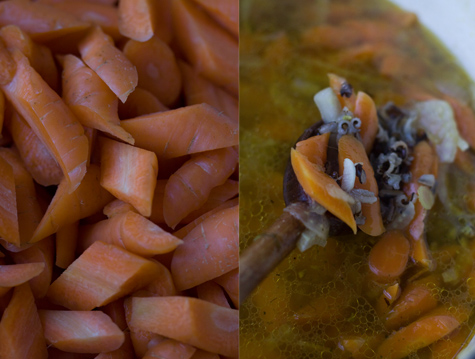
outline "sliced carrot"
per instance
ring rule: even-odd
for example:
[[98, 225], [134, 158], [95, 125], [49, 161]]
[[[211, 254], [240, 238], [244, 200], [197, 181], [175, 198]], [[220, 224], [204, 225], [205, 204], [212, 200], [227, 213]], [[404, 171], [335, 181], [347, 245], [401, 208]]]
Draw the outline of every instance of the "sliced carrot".
[[119, 16], [119, 30], [122, 35], [137, 41], [144, 42], [149, 40], [154, 35], [155, 21], [155, 14], [154, 1], [148, 0], [141, 0], [137, 1], [131, 0], [120, 0], [118, 8]]
[[449, 102], [454, 112], [455, 119], [457, 123], [457, 127], [459, 132], [463, 138], [467, 141], [472, 149], [475, 149], [475, 115], [473, 111], [470, 106], [466, 104], [454, 97], [448, 95], [444, 95], [443, 99]]
[[124, 213], [118, 214], [109, 219], [87, 226], [81, 227], [80, 244], [80, 249], [84, 250], [95, 242], [100, 240], [109, 243], [122, 247], [133, 253], [146, 257], [170, 252], [183, 242], [180, 239], [165, 231], [144, 217], [132, 211], [129, 211]]
[[12, 81], [15, 75], [16, 71], [16, 64], [9, 53], [3, 40], [0, 40], [0, 62], [1, 66], [0, 77], [0, 85], [4, 85]]
[[8, 25], [0, 29], [0, 36], [3, 40], [8, 48], [17, 48], [27, 57], [32, 67], [36, 70], [52, 89], [57, 90], [59, 86], [59, 77], [57, 68], [51, 50], [46, 46], [33, 42], [28, 34], [23, 31], [18, 27], [14, 25]]
[[163, 264], [157, 263], [160, 270], [153, 281], [143, 288], [147, 292], [151, 294], [151, 296], [171, 296], [178, 295], [173, 279], [169, 270]]
[[3, 26], [12, 24], [16, 25], [29, 34], [36, 41], [42, 41], [53, 40], [68, 34], [79, 32], [89, 27], [89, 24], [79, 21], [74, 15], [53, 7], [47, 4], [42, 4], [37, 2], [19, 1], [4, 1], [0, 3], [0, 26]]
[[138, 79], [137, 71], [131, 62], [126, 57], [114, 44], [113, 39], [102, 31], [100, 27], [95, 26], [79, 44], [79, 49], [82, 59], [90, 68], [96, 72], [99, 76], [117, 96], [123, 102], [125, 102], [129, 94], [134, 90], [137, 85]]
[[182, 82], [181, 73], [178, 67], [174, 53], [167, 44], [158, 37], [154, 36], [147, 41], [143, 42], [132, 40], [127, 41], [123, 49], [123, 52], [136, 68], [138, 75], [138, 86], [149, 91], [158, 98], [159, 101], [168, 107], [176, 105], [179, 96], [181, 92]]
[[165, 339], [157, 344], [152, 346], [146, 353], [143, 359], [152, 359], [156, 358], [165, 359], [188, 359], [192, 357], [196, 350], [197, 349], [188, 344], [185, 344], [172, 339]]
[[373, 356], [376, 348], [381, 343], [384, 338], [383, 334], [379, 334], [372, 335], [341, 335], [337, 346], [345, 351], [351, 353], [353, 359], [364, 359], [369, 356]]
[[384, 320], [384, 323], [387, 328], [393, 330], [410, 323], [436, 307], [438, 303], [436, 297], [428, 286], [420, 283], [415, 283], [407, 286], [403, 291], [400, 297], [393, 307], [387, 314]]
[[104, 207], [103, 212], [108, 218], [110, 218], [116, 215], [124, 213], [131, 211], [138, 213], [136, 209], [131, 205], [130, 204], [117, 199], [109, 203]]
[[153, 195], [156, 184], [158, 171], [158, 164], [156, 155], [152, 152], [125, 144], [106, 138], [101, 138], [101, 175], [100, 180], [101, 186], [118, 198], [133, 205], [137, 209], [139, 213], [146, 217], [150, 216], [152, 204]]
[[432, 353], [431, 359], [439, 359], [456, 358], [456, 356], [462, 349], [470, 336], [471, 332], [471, 328], [467, 325], [463, 325], [457, 330], [456, 330], [449, 335], [449, 337], [441, 339], [434, 343], [430, 347]]
[[237, 98], [233, 96], [201, 75], [189, 65], [183, 61], [177, 61], [183, 78], [183, 90], [187, 105], [206, 103], [222, 111], [233, 120], [237, 122], [238, 120], [238, 102]]
[[87, 217], [99, 211], [109, 202], [114, 198], [99, 184], [100, 168], [92, 163], [89, 167], [85, 176], [79, 187], [71, 193], [67, 182], [64, 178], [59, 185], [53, 198], [46, 212], [36, 230], [31, 242], [34, 242], [55, 233], [63, 226], [71, 224], [79, 220]]
[[434, 314], [429, 313], [425, 316], [419, 319], [389, 336], [378, 348], [377, 353], [381, 358], [394, 359], [398, 359], [403, 358], [419, 349], [427, 346], [449, 334], [460, 325], [459, 321], [448, 313], [439, 313], [436, 308]]
[[[418, 182], [421, 175], [430, 174], [437, 176], [438, 157], [435, 151], [429, 143], [425, 141], [420, 141], [415, 147], [413, 151], [413, 161], [410, 167], [411, 181], [403, 186], [403, 190], [408, 198], [417, 193], [418, 189], [422, 185]], [[427, 214], [427, 210], [423, 208], [419, 200], [415, 204], [415, 215], [407, 229], [407, 235], [411, 242], [412, 250], [411, 256], [414, 261], [430, 269], [434, 269], [435, 263], [429, 250], [424, 231], [425, 225], [425, 219]]]
[[[180, 0], [172, 1], [172, 12], [174, 28], [177, 43], [187, 59], [197, 71], [211, 80], [218, 85], [226, 88], [236, 96], [238, 92], [238, 45], [236, 39], [218, 25], [209, 20], [208, 15], [192, 3], [188, 1]], [[200, 42], [200, 46], [195, 45]]]
[[220, 359], [220, 357], [218, 354], [212, 353], [199, 349], [197, 349], [191, 359]]
[[62, 93], [63, 99], [77, 117], [82, 125], [105, 132], [121, 140], [130, 144], [134, 143], [133, 137], [121, 127], [118, 115], [118, 101], [117, 97], [102, 80], [97, 74], [88, 67], [78, 58], [72, 55], [65, 55], [62, 60], [63, 69], [62, 82]]
[[362, 214], [365, 218], [365, 223], [358, 226], [362, 231], [372, 236], [377, 236], [382, 234], [385, 230], [383, 223], [380, 204], [378, 185], [377, 181], [376, 181], [373, 168], [364, 148], [363, 143], [351, 135], [346, 135], [341, 137], [338, 143], [338, 157], [340, 173], [340, 176], [343, 175], [344, 161], [347, 157], [354, 163], [362, 163], [366, 176], [366, 182], [362, 183], [356, 178], [354, 186], [357, 189], [363, 189], [373, 193], [377, 199], [373, 204], [363, 203], [361, 207]]
[[123, 344], [124, 338], [124, 333], [112, 321], [107, 315], [100, 311], [69, 311], [47, 310], [39, 310], [39, 314], [44, 330], [46, 340], [48, 344], [64, 351], [82, 353], [96, 353], [110, 351], [117, 349]]
[[238, 348], [237, 333], [239, 325], [239, 319], [237, 310], [222, 307], [196, 298], [194, 297], [173, 297], [132, 298], [132, 310], [131, 325], [138, 328], [151, 331], [156, 333], [194, 346], [201, 349], [227, 356], [238, 357]]
[[51, 285], [48, 291], [48, 298], [53, 302], [73, 310], [90, 310], [96, 307], [105, 305], [151, 282], [159, 270], [156, 263], [133, 254], [122, 248], [99, 241], [93, 244], [76, 259]]
[[238, 206], [226, 209], [206, 219], [183, 239], [184, 243], [175, 250], [172, 260], [171, 266], [171, 270], [175, 285], [178, 290], [184, 290], [213, 279], [222, 275], [238, 267], [239, 263], [238, 254]]
[[216, 278], [213, 280], [225, 289], [227, 294], [233, 303], [236, 308], [239, 308], [239, 268], [237, 268]]
[[306, 157], [311, 162], [319, 166], [324, 167], [327, 161], [327, 157], [328, 143], [330, 137], [330, 133], [325, 133], [325, 134], [314, 136], [302, 141], [299, 141], [296, 145], [296, 150]]
[[396, 283], [388, 286], [383, 289], [383, 293], [381, 293], [374, 306], [375, 310], [379, 317], [384, 317], [389, 312], [390, 308], [395, 301], [400, 297], [401, 293], [401, 286], [397, 281]]
[[[16, 110], [21, 114], [48, 149], [62, 169], [64, 175], [70, 185], [70, 193], [78, 187], [85, 174], [88, 155], [88, 142], [82, 126], [77, 121], [71, 111], [56, 93], [46, 83], [29, 64], [27, 58], [18, 50], [12, 49], [12, 57], [18, 67], [12, 82], [2, 86], [3, 91]], [[25, 91], [25, 85], [29, 90]]]
[[6, 293], [11, 287], [15, 287], [20, 285], [26, 282], [39, 275], [43, 271], [45, 267], [44, 263], [39, 262], [39, 263], [14, 264], [12, 265], [0, 265], [0, 296]]
[[454, 164], [460, 169], [466, 173], [471, 175], [475, 174], [475, 161], [473, 160], [473, 156], [471, 155], [469, 151], [462, 151], [458, 148], [457, 151], [455, 158]]
[[143, 89], [137, 86], [134, 91], [128, 97], [125, 103], [119, 102], [119, 114], [120, 118], [124, 119], [128, 119], [157, 112], [167, 111], [169, 108], [159, 101], [157, 97], [153, 95], [150, 91]]
[[130, 333], [126, 332], [124, 332], [124, 342], [121, 347], [113, 351], [100, 353], [100, 354], [94, 357], [94, 359], [135, 359], [134, 351], [131, 339], [130, 338]]
[[3, 188], [0, 192], [0, 237], [8, 242], [18, 246], [20, 245], [20, 237], [18, 217], [16, 195], [15, 179], [13, 169], [11, 165], [7, 161], [0, 157], [0, 188]]
[[354, 116], [358, 117], [361, 121], [360, 136], [365, 149], [367, 154], [371, 152], [377, 134], [379, 129], [378, 124], [379, 122], [377, 114], [376, 107], [373, 100], [370, 96], [363, 92], [359, 91], [357, 94], [356, 99], [354, 112]]
[[36, 358], [40, 359], [48, 357], [45, 340], [41, 323], [30, 287], [27, 283], [24, 283], [14, 289], [12, 297], [2, 316], [0, 323], [0, 357], [4, 358], [27, 359]]
[[37, 263], [41, 262], [44, 263], [44, 268], [42, 272], [34, 278], [30, 279], [29, 283], [34, 296], [36, 299], [43, 298], [46, 294], [51, 282], [54, 263], [54, 242], [52, 237], [47, 237], [28, 248], [17, 252], [11, 252], [10, 255], [15, 263], [21, 264], [24, 263]]
[[222, 306], [227, 308], [231, 308], [230, 307], [223, 289], [220, 285], [213, 281], [209, 281], [196, 286], [197, 294], [197, 298]]
[[78, 234], [79, 220], [73, 223], [62, 227], [57, 231], [56, 236], [56, 259], [55, 264], [60, 268], [66, 269], [74, 260], [76, 256], [76, 248], [77, 244]]
[[238, 145], [238, 129], [236, 123], [212, 107], [206, 104], [199, 104], [180, 108], [173, 110], [141, 116], [121, 122], [122, 127], [134, 137], [136, 146], [155, 152], [159, 159], [177, 157], [224, 147]]
[[325, 173], [323, 167], [313, 164], [306, 156], [291, 148], [291, 161], [293, 169], [300, 184], [303, 188], [307, 195], [324, 207], [330, 212], [340, 219], [349, 226], [355, 234], [357, 230], [356, 223], [350, 205], [354, 200], [338, 186], [337, 182]]
[[239, 2], [234, 0], [193, 0], [201, 6], [217, 21], [234, 35], [238, 38], [239, 32]]
[[238, 159], [238, 153], [231, 147], [214, 150], [195, 155], [170, 177], [165, 188], [163, 207], [165, 223], [170, 227], [173, 228], [187, 215], [193, 211], [199, 209], [207, 200], [212, 189], [217, 186], [224, 184], [227, 178], [234, 172]]
[[335, 94], [338, 98], [342, 107], [347, 107], [348, 111], [354, 112], [356, 105], [356, 96], [351, 86], [346, 79], [334, 74], [330, 73], [328, 74], [330, 86]]

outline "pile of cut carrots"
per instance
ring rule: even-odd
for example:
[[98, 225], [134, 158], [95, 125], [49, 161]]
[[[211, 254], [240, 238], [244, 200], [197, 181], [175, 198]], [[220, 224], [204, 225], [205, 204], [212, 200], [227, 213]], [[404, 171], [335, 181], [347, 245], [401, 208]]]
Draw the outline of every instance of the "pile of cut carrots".
[[123, 359], [148, 358], [214, 359], [238, 357], [238, 43], [238, 1], [168, 0], [57, 0], [19, 1], [0, 1], [0, 359], [70, 358]]

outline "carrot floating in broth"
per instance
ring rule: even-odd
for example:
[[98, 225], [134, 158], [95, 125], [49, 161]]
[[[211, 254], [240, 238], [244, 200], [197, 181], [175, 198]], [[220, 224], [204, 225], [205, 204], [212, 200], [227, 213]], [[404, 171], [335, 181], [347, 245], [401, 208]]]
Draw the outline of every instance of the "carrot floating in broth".
[[177, 358], [184, 359], [188, 359], [192, 357], [196, 350], [193, 346], [179, 342], [175, 340], [171, 339], [166, 339], [150, 347], [143, 358], [144, 359], [152, 359], [156, 358], [167, 359], [173, 359]]
[[365, 172], [366, 178], [365, 182], [363, 184], [359, 179], [354, 182], [354, 188], [359, 189], [363, 189], [372, 192], [375, 196], [377, 200], [373, 203], [361, 203], [361, 210], [362, 214], [365, 218], [365, 223], [358, 226], [362, 231], [370, 235], [375, 236], [381, 235], [385, 230], [383, 223], [381, 212], [378, 185], [376, 181], [373, 168], [369, 160], [362, 142], [350, 135], [346, 135], [341, 137], [338, 143], [338, 156], [340, 175], [343, 175], [344, 162], [348, 157], [354, 164], [358, 163], [362, 163], [362, 167]]
[[378, 118], [377, 114], [376, 107], [373, 100], [370, 96], [365, 93], [361, 91], [357, 93], [354, 112], [354, 116], [359, 118], [361, 120], [360, 137], [365, 149], [368, 154], [370, 153], [374, 143], [379, 128], [378, 125]]
[[177, 290], [185, 290], [218, 277], [238, 267], [239, 263], [238, 256], [238, 206], [225, 209], [207, 218], [191, 231], [183, 240], [183, 244], [176, 249], [172, 258], [171, 267], [171, 271]]
[[205, 9], [213, 18], [234, 35], [238, 38], [239, 32], [239, 2], [232, 0], [193, 0]]
[[12, 167], [7, 161], [0, 157], [0, 186], [2, 189], [0, 193], [1, 198], [0, 203], [0, 237], [13, 244], [19, 246], [20, 244], [20, 237], [17, 208], [16, 197], [15, 179]]
[[96, 72], [99, 76], [117, 96], [123, 102], [125, 102], [129, 94], [134, 90], [137, 85], [138, 79], [137, 71], [135, 67], [127, 58], [114, 44], [113, 39], [102, 31], [100, 27], [95, 26], [88, 34], [85, 38], [81, 40], [78, 46], [82, 59], [90, 68]]
[[24, 283], [14, 288], [13, 294], [7, 307], [3, 313], [0, 323], [0, 357], [4, 358], [27, 359], [35, 358], [42, 359], [48, 358], [47, 350], [41, 322], [38, 313], [34, 298], [28, 283]]
[[118, 198], [133, 205], [139, 213], [146, 217], [150, 216], [151, 212], [153, 195], [156, 184], [158, 171], [158, 164], [156, 155], [152, 152], [136, 147], [105, 138], [101, 138], [101, 171], [100, 180], [101, 186]]
[[238, 145], [238, 129], [237, 124], [214, 108], [206, 104], [199, 104], [180, 108], [168, 111], [146, 115], [122, 121], [121, 126], [134, 137], [136, 146], [155, 152], [159, 159], [164, 159], [183, 156], [189, 154]]
[[166, 224], [173, 229], [189, 213], [200, 208], [205, 203], [209, 196], [211, 190], [215, 187], [223, 184], [229, 176], [233, 173], [238, 161], [238, 155], [232, 146], [195, 155], [170, 177], [165, 187], [163, 206], [163, 213]]
[[[238, 91], [238, 45], [236, 39], [216, 23], [210, 21], [208, 15], [192, 2], [181, 0], [172, 1], [172, 12], [174, 28], [177, 43], [187, 59], [197, 71], [211, 80], [218, 85], [228, 89], [232, 94], [237, 95]], [[200, 42], [200, 46], [195, 45]]]
[[14, 112], [6, 125], [10, 132], [17, 148], [26, 168], [36, 182], [44, 186], [56, 185], [59, 184], [63, 176], [61, 168], [52, 156], [45, 145], [21, 116], [16, 112]]
[[131, 39], [126, 42], [123, 48], [123, 52], [125, 55], [137, 69], [138, 77], [138, 86], [149, 91], [158, 98], [160, 102], [169, 107], [175, 105], [181, 92], [182, 84], [181, 72], [178, 67], [174, 53], [167, 44], [158, 37], [155, 36], [144, 42], [137, 41]]
[[113, 196], [104, 189], [99, 183], [100, 169], [97, 165], [91, 164], [83, 180], [78, 188], [70, 194], [68, 182], [64, 179], [61, 181], [51, 202], [46, 212], [36, 230], [31, 242], [34, 242], [57, 232], [60, 227], [71, 224], [80, 219], [85, 218], [99, 211], [109, 202], [113, 199]]
[[237, 333], [239, 325], [238, 310], [222, 307], [196, 298], [173, 296], [171, 297], [132, 298], [132, 314], [130, 324], [134, 327], [156, 333], [182, 342], [204, 350], [232, 357], [238, 357], [238, 348]]
[[94, 243], [79, 256], [50, 286], [48, 292], [48, 298], [53, 302], [73, 310], [89, 310], [109, 303], [151, 282], [159, 271], [158, 265], [153, 261], [145, 259], [117, 246], [98, 241]]
[[[1, 86], [6, 96], [18, 112], [28, 123], [32, 129], [45, 145], [62, 169], [64, 175], [69, 184], [69, 192], [73, 191], [78, 187], [86, 172], [86, 164], [88, 156], [88, 142], [84, 134], [84, 130], [71, 111], [56, 93], [52, 90], [29, 64], [27, 59], [19, 50], [13, 49], [11, 55], [17, 66], [15, 75], [11, 82]], [[24, 91], [25, 87], [29, 90]]]
[[347, 107], [349, 111], [354, 112], [356, 104], [356, 97], [353, 90], [352, 86], [348, 83], [346, 79], [331, 73], [328, 74], [330, 86], [335, 94], [338, 98], [342, 107]]
[[458, 130], [461, 135], [469, 144], [473, 150], [475, 147], [475, 115], [471, 107], [454, 97], [448, 95], [444, 95], [443, 98], [445, 100], [450, 104], [454, 112], [454, 116], [456, 121]]
[[155, 1], [151, 0], [120, 0], [118, 5], [119, 23], [118, 22], [120, 33], [124, 36], [137, 41], [144, 42], [149, 40], [154, 35], [154, 31], [156, 19], [154, 15], [156, 11], [155, 6]]
[[319, 166], [324, 167], [327, 161], [327, 156], [328, 144], [330, 136], [330, 133], [325, 133], [325, 134], [314, 136], [302, 141], [299, 141], [296, 145], [296, 150], [303, 155], [306, 156], [309, 161]]
[[106, 314], [100, 311], [71, 311], [49, 310], [39, 310], [38, 312], [44, 329], [45, 337], [47, 343], [61, 350], [76, 353], [95, 353], [111, 351], [119, 348], [124, 343], [124, 333], [112, 321]]
[[83, 125], [92, 128], [105, 132], [129, 144], [134, 144], [134, 140], [131, 135], [124, 130], [120, 125], [120, 121], [118, 115], [118, 98], [101, 79], [97, 74], [88, 67], [78, 58], [72, 55], [65, 55], [62, 59], [63, 70], [62, 83], [63, 98], [65, 102], [71, 109]]
[[158, 98], [149, 91], [141, 88], [137, 86], [134, 91], [129, 95], [125, 103], [119, 102], [119, 106], [118, 109], [120, 118], [124, 119], [128, 119], [157, 112], [167, 111], [169, 108], [159, 101]]

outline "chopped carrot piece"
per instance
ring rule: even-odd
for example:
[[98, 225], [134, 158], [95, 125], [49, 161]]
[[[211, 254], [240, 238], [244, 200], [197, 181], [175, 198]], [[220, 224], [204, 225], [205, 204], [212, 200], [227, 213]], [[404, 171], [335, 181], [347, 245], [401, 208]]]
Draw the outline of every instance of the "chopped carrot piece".
[[56, 185], [59, 184], [63, 176], [61, 168], [40, 139], [21, 116], [15, 111], [6, 125], [10, 132], [26, 168], [36, 182], [44, 186]]
[[238, 161], [238, 153], [231, 147], [209, 151], [195, 155], [170, 177], [165, 188], [163, 207], [164, 217], [166, 223], [169, 227], [174, 228], [187, 215], [193, 211], [198, 209], [205, 204], [212, 189], [225, 183], [226, 179], [234, 172]]
[[204, 77], [197, 73], [197, 71], [183, 61], [178, 61], [178, 65], [181, 71], [183, 78], [183, 90], [187, 105], [206, 103], [218, 109], [221, 109], [225, 114], [236, 122], [238, 122], [238, 102], [237, 98], [233, 96]]
[[203, 300], [225, 307], [230, 308], [230, 307], [223, 289], [220, 285], [213, 281], [209, 281], [201, 284], [196, 287], [197, 293], [197, 297]]
[[156, 184], [158, 171], [158, 163], [156, 155], [152, 152], [125, 144], [106, 138], [101, 138], [101, 176], [100, 182], [103, 187], [119, 199], [131, 204], [137, 209], [139, 213], [146, 217], [150, 216], [152, 204], [153, 195]]
[[95, 26], [79, 44], [79, 49], [82, 59], [90, 68], [96, 72], [99, 76], [117, 96], [123, 102], [125, 102], [129, 94], [134, 90], [137, 85], [138, 79], [137, 71], [131, 62], [126, 57], [114, 44], [113, 39], [102, 31], [100, 27]]
[[353, 198], [346, 193], [338, 186], [337, 182], [325, 173], [322, 167], [314, 164], [305, 156], [296, 150], [291, 149], [291, 161], [293, 169], [300, 184], [309, 196], [349, 226], [355, 234], [357, 229], [355, 220], [351, 209], [350, 204], [354, 202]]
[[[208, 15], [192, 3], [188, 1], [180, 0], [172, 1], [172, 12], [174, 28], [177, 43], [187, 59], [197, 71], [211, 80], [219, 86], [223, 86], [236, 96], [238, 92], [238, 44], [235, 38], [217, 24], [209, 20]], [[200, 46], [195, 45], [200, 42]]]
[[61, 350], [69, 352], [86, 353], [95, 353], [111, 351], [119, 348], [124, 343], [124, 333], [112, 321], [107, 315], [100, 311], [70, 311], [48, 310], [39, 310], [39, 314], [44, 330], [45, 336], [47, 343]]
[[461, 327], [453, 332], [447, 337], [439, 340], [431, 345], [430, 347], [432, 354], [431, 359], [439, 359], [456, 358], [456, 355], [461, 351], [470, 335], [472, 329], [467, 325], [462, 325]]
[[148, 0], [141, 0], [137, 1], [133, 0], [120, 0], [118, 5], [119, 19], [119, 29], [121, 34], [136, 41], [144, 42], [149, 40], [154, 35], [155, 21], [155, 12], [154, 1]]
[[238, 310], [226, 308], [192, 297], [175, 297], [132, 298], [132, 315], [130, 324], [134, 327], [153, 332], [214, 353], [237, 358], [238, 350], [237, 332], [239, 325]]
[[160, 270], [153, 281], [143, 288], [147, 292], [151, 294], [151, 296], [171, 296], [178, 295], [177, 291], [170, 272], [163, 264], [157, 263]]
[[136, 209], [130, 204], [125, 202], [118, 199], [115, 200], [109, 203], [104, 207], [103, 212], [108, 218], [114, 217], [116, 215], [125, 213], [131, 211], [138, 213]]
[[40, 359], [48, 357], [44, 335], [37, 309], [31, 290], [28, 284], [24, 283], [15, 288], [10, 302], [4, 312], [0, 324], [0, 356], [4, 358], [27, 359], [36, 358]]
[[183, 244], [176, 249], [173, 256], [171, 266], [171, 270], [175, 285], [178, 290], [184, 290], [213, 279], [222, 275], [238, 267], [239, 263], [237, 250], [238, 246], [238, 205], [221, 211], [203, 221], [183, 239]]
[[62, 227], [57, 231], [56, 236], [56, 259], [55, 264], [60, 268], [66, 269], [74, 260], [76, 256], [76, 248], [77, 244], [78, 234], [79, 221], [75, 222]]
[[173, 110], [142, 116], [122, 121], [121, 126], [134, 137], [136, 146], [155, 152], [159, 159], [179, 157], [184, 155], [237, 145], [238, 141], [238, 128], [236, 123], [212, 107], [206, 104], [199, 104], [180, 108]]
[[325, 134], [314, 136], [302, 141], [299, 141], [296, 145], [296, 150], [306, 157], [311, 162], [319, 166], [324, 167], [327, 161], [327, 152], [330, 133], [325, 133]]
[[156, 96], [159, 101], [168, 107], [176, 105], [179, 96], [181, 92], [182, 84], [181, 72], [178, 67], [174, 53], [167, 44], [158, 37], [154, 36], [145, 42], [141, 42], [133, 40], [128, 40], [123, 49], [123, 52], [136, 68], [138, 75], [138, 86], [149, 91]]
[[45, 269], [45, 264], [41, 262], [37, 263], [14, 264], [10, 265], [0, 265], [0, 287], [14, 287], [24, 283], [35, 277], [41, 273]]
[[20, 237], [18, 217], [16, 195], [15, 181], [13, 169], [11, 165], [7, 161], [0, 157], [0, 188], [3, 188], [0, 192], [0, 237], [13, 244], [19, 246], [20, 244]]
[[0, 62], [1, 66], [0, 77], [0, 85], [4, 85], [12, 81], [15, 75], [16, 71], [16, 64], [9, 53], [3, 40], [0, 40]]
[[53, 40], [68, 34], [79, 32], [89, 27], [89, 24], [79, 21], [74, 15], [53, 7], [47, 4], [42, 4], [38, 2], [18, 1], [4, 1], [0, 3], [0, 26], [3, 26], [12, 24], [16, 25], [29, 34], [33, 40], [44, 41]]
[[99, 184], [100, 168], [96, 165], [91, 164], [88, 169], [86, 175], [78, 188], [74, 192], [70, 193], [68, 184], [65, 179], [62, 180], [57, 189], [54, 197], [36, 230], [31, 242], [34, 242], [55, 233], [63, 226], [71, 224], [80, 219], [86, 218], [102, 209], [104, 206], [114, 198]]
[[144, 217], [132, 211], [129, 211], [124, 213], [118, 214], [109, 219], [87, 226], [81, 227], [80, 244], [80, 249], [84, 250], [97, 241], [102, 241], [122, 247], [133, 253], [146, 257], [171, 252], [183, 241], [165, 231]]
[[121, 140], [130, 144], [134, 143], [133, 137], [121, 127], [118, 115], [118, 101], [117, 97], [94, 71], [89, 68], [78, 58], [73, 55], [65, 55], [62, 60], [63, 68], [62, 84], [63, 98], [66, 103], [78, 118], [82, 125], [105, 132]]
[[90, 310], [96, 307], [105, 305], [133, 291], [150, 283], [159, 271], [159, 267], [155, 262], [145, 259], [116, 246], [98, 241], [93, 244], [80, 255], [51, 285], [48, 291], [48, 298], [53, 302], [73, 310]]
[[45, 297], [46, 294], [52, 279], [52, 275], [54, 264], [54, 242], [52, 237], [50, 236], [38, 242], [26, 249], [16, 252], [11, 252], [10, 255], [13, 258], [14, 262], [19, 264], [24, 263], [36, 263], [40, 262], [44, 263], [44, 269], [39, 275], [29, 280], [29, 283], [34, 296], [37, 299]]
[[378, 185], [375, 177], [373, 168], [366, 153], [365, 149], [362, 143], [354, 137], [350, 135], [346, 135], [341, 137], [338, 143], [338, 156], [340, 172], [340, 176], [343, 175], [344, 161], [347, 157], [354, 163], [362, 163], [366, 176], [366, 182], [362, 183], [358, 180], [355, 181], [354, 187], [357, 189], [363, 189], [373, 193], [377, 199], [373, 204], [363, 203], [361, 207], [362, 214], [365, 218], [365, 223], [358, 226], [362, 231], [372, 236], [377, 236], [382, 234], [385, 230], [383, 223], [381, 212]]
[[213, 280], [224, 288], [226, 292], [236, 308], [239, 308], [239, 268], [235, 269], [218, 277]]
[[432, 315], [432, 312], [390, 335], [378, 348], [377, 353], [381, 358], [394, 359], [398, 359], [403, 358], [412, 353], [435, 342], [440, 339], [449, 334], [460, 325], [459, 321], [448, 313], [439, 313], [436, 308]]
[[119, 114], [120, 118], [124, 119], [128, 119], [136, 117], [153, 113], [165, 111], [170, 109], [158, 100], [158, 98], [149, 91], [141, 88], [137, 86], [134, 91], [129, 95], [125, 103], [119, 102]]
[[[27, 59], [19, 50], [13, 49], [11, 55], [17, 66], [15, 76], [11, 82], [1, 87], [3, 91], [16, 110], [21, 114], [44, 144], [63, 170], [64, 175], [70, 185], [69, 192], [73, 191], [78, 187], [86, 172], [86, 164], [88, 156], [88, 142], [82, 126], [77, 121], [69, 108], [29, 64]], [[31, 91], [23, 91], [26, 85]]]
[[196, 350], [197, 349], [188, 344], [185, 344], [172, 339], [165, 339], [157, 344], [152, 346], [146, 353], [143, 359], [152, 359], [156, 358], [165, 359], [178, 359], [176, 358], [184, 359], [188, 359], [192, 357]]
[[354, 116], [358, 117], [361, 121], [361, 125], [360, 132], [361, 140], [368, 155], [371, 151], [377, 134], [379, 129], [378, 125], [379, 121], [378, 118], [375, 104], [373, 100], [370, 96], [365, 93], [361, 91], [357, 93], [354, 114]]
[[197, 349], [191, 359], [220, 359], [220, 357], [218, 354], [212, 353], [199, 349]]
[[224, 27], [234, 35], [238, 38], [239, 32], [239, 2], [234, 0], [193, 0], [200, 5], [217, 21]]
[[347, 107], [348, 111], [354, 112], [356, 105], [356, 97], [354, 93], [353, 89], [346, 79], [331, 73], [328, 74], [330, 86], [335, 94], [338, 98], [342, 107]]
[[450, 104], [454, 112], [454, 116], [457, 123], [457, 127], [459, 132], [463, 138], [467, 141], [472, 149], [475, 149], [475, 115], [473, 111], [470, 106], [453, 97], [448, 95], [444, 95], [443, 98], [445, 100]]

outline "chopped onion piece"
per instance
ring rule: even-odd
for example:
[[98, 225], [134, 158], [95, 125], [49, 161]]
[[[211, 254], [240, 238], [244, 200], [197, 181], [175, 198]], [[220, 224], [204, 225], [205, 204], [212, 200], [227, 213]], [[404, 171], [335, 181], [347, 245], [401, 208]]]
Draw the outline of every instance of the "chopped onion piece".
[[360, 202], [364, 204], [371, 204], [376, 202], [377, 198], [373, 192], [363, 189], [352, 189], [349, 193], [355, 200]]
[[328, 87], [318, 92], [314, 97], [314, 101], [320, 111], [323, 122], [327, 123], [336, 121], [342, 110], [341, 105], [338, 98], [330, 87]]
[[458, 131], [452, 107], [446, 101], [440, 100], [429, 100], [416, 103], [415, 107], [419, 114], [418, 124], [426, 133], [429, 139], [436, 147], [437, 153], [441, 162], [446, 163], [451, 163], [454, 161], [457, 149], [466, 150], [469, 146], [467, 142], [463, 140]]
[[343, 164], [344, 166], [342, 178], [341, 187], [345, 192], [347, 192], [351, 191], [354, 187], [355, 182], [356, 178], [356, 171], [355, 164], [349, 158], [345, 158]]
[[418, 180], [419, 183], [425, 185], [430, 188], [433, 188], [435, 185], [435, 176], [432, 174], [425, 174], [421, 176], [420, 177]]

